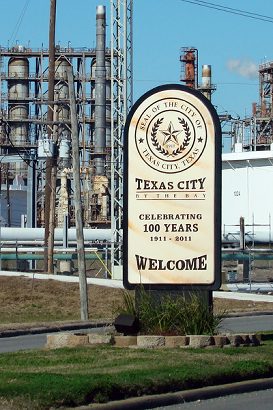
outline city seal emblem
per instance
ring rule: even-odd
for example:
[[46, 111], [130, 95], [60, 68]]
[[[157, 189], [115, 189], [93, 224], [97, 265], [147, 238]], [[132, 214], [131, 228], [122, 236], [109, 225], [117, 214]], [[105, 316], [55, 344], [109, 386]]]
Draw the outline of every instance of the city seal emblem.
[[135, 142], [138, 152], [142, 159], [147, 165], [156, 170], [163, 173], [176, 173], [181, 172], [189, 168], [197, 162], [202, 155], [207, 141], [207, 130], [206, 125], [202, 116], [198, 109], [188, 102], [177, 98], [169, 98], [157, 100], [146, 108], [141, 114], [138, 121], [135, 132]]

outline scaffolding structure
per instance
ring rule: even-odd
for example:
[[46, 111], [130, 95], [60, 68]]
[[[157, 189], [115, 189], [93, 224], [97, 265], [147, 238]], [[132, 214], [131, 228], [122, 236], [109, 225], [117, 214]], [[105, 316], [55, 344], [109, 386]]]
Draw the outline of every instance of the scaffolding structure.
[[[230, 149], [234, 152], [261, 151], [273, 150], [273, 62], [267, 62], [260, 65], [257, 74], [259, 77], [259, 103], [252, 103], [252, 114], [245, 118], [233, 118], [230, 114], [222, 115], [218, 115], [222, 124], [222, 133], [230, 139]], [[180, 79], [186, 86], [200, 90], [208, 99], [211, 99], [211, 94], [217, 89], [211, 82], [211, 65], [202, 65], [202, 80], [200, 85], [198, 81], [199, 64], [198, 51], [195, 47], [182, 47], [180, 51], [181, 72]]]
[[226, 122], [225, 125], [230, 127], [227, 133], [231, 139], [231, 150], [235, 152], [262, 151], [273, 150], [273, 69], [273, 62], [268, 62], [263, 64], [259, 65], [258, 73], [259, 79], [259, 103], [254, 102], [252, 105], [252, 112], [250, 116], [242, 119], [229, 117]]
[[180, 81], [189, 87], [200, 90], [207, 99], [211, 100], [211, 94], [216, 90], [216, 86], [211, 82], [211, 65], [202, 65], [201, 83], [199, 83], [199, 66], [198, 49], [194, 47], [182, 47], [180, 51], [181, 72], [180, 77]]
[[114, 270], [114, 266], [121, 267], [122, 263], [122, 254], [123, 232], [122, 226], [123, 206], [123, 132], [127, 114], [133, 102], [133, 31], [132, 27], [133, 19], [133, 0], [116, 0], [111, 2], [111, 46], [112, 100], [112, 126], [111, 143], [112, 147], [111, 156], [112, 169], [111, 174], [111, 187], [112, 191], [111, 196], [111, 220], [112, 242], [111, 253], [112, 267]]
[[[106, 123], [105, 128], [106, 145], [99, 154], [105, 158], [105, 177], [94, 179], [95, 171], [94, 162], [99, 153], [96, 148], [95, 125], [96, 97], [96, 48], [73, 48], [69, 41], [67, 47], [55, 46], [55, 67], [54, 112], [52, 125], [47, 123], [47, 112], [50, 102], [48, 98], [48, 66], [49, 50], [45, 48], [35, 49], [18, 45], [8, 48], [0, 47], [0, 142], [1, 168], [6, 171], [1, 173], [1, 181], [3, 189], [8, 186], [15, 189], [15, 185], [27, 191], [27, 227], [44, 227], [44, 209], [45, 163], [47, 156], [56, 155], [58, 165], [56, 215], [56, 226], [62, 226], [64, 215], [68, 213], [71, 227], [75, 221], [73, 199], [73, 178], [71, 168], [71, 154], [70, 150], [71, 136], [70, 106], [67, 73], [69, 65], [73, 68], [76, 97], [80, 155], [83, 213], [84, 226], [88, 228], [103, 228], [112, 230], [111, 247], [111, 255], [112, 267], [122, 265], [122, 214], [123, 200], [122, 196], [123, 176], [123, 131], [127, 113], [131, 106], [133, 97], [132, 42], [132, 22], [133, 0], [111, 0], [111, 48], [105, 50]], [[47, 138], [47, 125], [52, 126], [53, 138]]]
[[[44, 205], [43, 201], [44, 179], [43, 167], [46, 156], [52, 154], [57, 148], [58, 166], [61, 174], [65, 168], [70, 180], [70, 119], [69, 96], [66, 69], [69, 65], [73, 65], [76, 89], [77, 111], [79, 126], [79, 142], [81, 153], [82, 179], [84, 196], [89, 191], [93, 173], [92, 164], [92, 155], [94, 151], [94, 139], [95, 79], [93, 66], [95, 59], [95, 49], [80, 49], [56, 47], [54, 104], [55, 104], [54, 120], [52, 124], [57, 143], [54, 147], [52, 140], [47, 139], [46, 129], [48, 100], [47, 95], [48, 73], [48, 49], [28, 49], [19, 46], [9, 49], [1, 48], [0, 55], [5, 64], [1, 76], [2, 91], [1, 96], [1, 133], [0, 137], [1, 149], [1, 154], [7, 156], [17, 156], [25, 161], [22, 166], [22, 161], [11, 165], [9, 178], [11, 186], [13, 180], [20, 178], [22, 185], [27, 186], [29, 181], [28, 175], [30, 162], [35, 161], [30, 165], [36, 168], [37, 174], [37, 226], [44, 226], [43, 211]], [[93, 226], [102, 222], [96, 209], [98, 205], [92, 196], [88, 199], [91, 207], [86, 209], [84, 217], [86, 226]], [[108, 154], [106, 165], [108, 176], [111, 170], [110, 156]], [[72, 225], [74, 220], [73, 207], [70, 207], [70, 218]], [[109, 135], [106, 152], [110, 152], [111, 148]], [[110, 90], [110, 70], [108, 70], [108, 86]], [[108, 133], [110, 134], [110, 118], [108, 118]], [[110, 50], [106, 51], [110, 61]], [[111, 104], [109, 91], [109, 97], [107, 104]], [[28, 188], [33, 190], [33, 186]]]
[[191, 88], [195, 88], [195, 90], [198, 86], [198, 49], [197, 49], [193, 47], [182, 47], [181, 50], [180, 58], [181, 66], [181, 71], [180, 80], [187, 86]]

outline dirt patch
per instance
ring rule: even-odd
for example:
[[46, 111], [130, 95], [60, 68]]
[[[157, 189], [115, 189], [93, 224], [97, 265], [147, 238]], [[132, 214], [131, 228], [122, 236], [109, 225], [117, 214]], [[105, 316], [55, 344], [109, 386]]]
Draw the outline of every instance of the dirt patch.
[[258, 302], [242, 300], [226, 299], [215, 298], [214, 301], [214, 308], [216, 312], [220, 312], [225, 311], [228, 315], [229, 313], [250, 312], [264, 311], [268, 312], [272, 311], [273, 314], [273, 303], [269, 302]]
[[[54, 280], [48, 280], [30, 279], [22, 277], [0, 277], [0, 324], [1, 328], [6, 327], [6, 324], [13, 324], [12, 328], [17, 326], [15, 324], [32, 323], [43, 325], [49, 322], [67, 322], [80, 320], [79, 284], [59, 282]], [[118, 289], [94, 285], [88, 285], [89, 312], [89, 319], [113, 319], [114, 315], [114, 310], [117, 305], [122, 303], [122, 290]], [[241, 301], [229, 299], [214, 299], [214, 306], [215, 312], [222, 312], [223, 310], [229, 313], [261, 311], [273, 311], [273, 303], [245, 301]]]
[[[65, 283], [52, 280], [46, 280], [30, 279], [22, 277], [0, 277], [0, 323], [13, 323], [58, 321], [69, 321], [80, 320], [80, 312], [79, 285], [72, 283]], [[92, 285], [88, 285], [89, 315], [90, 319], [107, 318], [112, 318], [113, 314], [113, 306], [117, 304], [121, 299], [121, 290], [117, 289]]]

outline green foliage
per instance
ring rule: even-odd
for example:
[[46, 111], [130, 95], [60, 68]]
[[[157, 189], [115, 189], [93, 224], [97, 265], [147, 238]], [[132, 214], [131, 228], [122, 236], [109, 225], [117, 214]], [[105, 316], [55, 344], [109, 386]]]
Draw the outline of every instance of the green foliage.
[[118, 314], [121, 313], [125, 313], [130, 314], [134, 316], [136, 316], [135, 300], [134, 295], [133, 293], [127, 290], [123, 290], [121, 291], [122, 297], [122, 304], [117, 306], [114, 313]]
[[[0, 354], [0, 408], [11, 408], [2, 404], [8, 401], [12, 403], [15, 410], [37, 409], [42, 410], [61, 407], [69, 408], [90, 403], [104, 402], [151, 394], [156, 394], [237, 381], [260, 377], [273, 377], [273, 342], [266, 342], [263, 346], [247, 348], [216, 349], [211, 350], [203, 349], [118, 349], [111, 346], [71, 348], [51, 350], [30, 351]], [[230, 355], [231, 350], [237, 353]]]
[[199, 334], [205, 334], [212, 335], [216, 333], [218, 327], [225, 315], [224, 313], [216, 315], [210, 310], [200, 296], [192, 292], [186, 297], [179, 295], [166, 294], [161, 296], [157, 293], [152, 292], [141, 287], [138, 296], [138, 302], [136, 307], [134, 295], [130, 292], [126, 290], [122, 291], [123, 297], [123, 304], [117, 308], [116, 313], [126, 313], [134, 315], [140, 320], [140, 333], [151, 334], [174, 335]]
[[224, 317], [224, 313], [216, 315], [209, 309], [204, 301], [199, 297], [195, 294], [191, 294], [188, 301], [184, 299], [183, 303], [182, 314], [182, 320], [184, 324], [184, 328], [185, 334], [205, 334], [212, 335], [216, 333], [217, 329]]

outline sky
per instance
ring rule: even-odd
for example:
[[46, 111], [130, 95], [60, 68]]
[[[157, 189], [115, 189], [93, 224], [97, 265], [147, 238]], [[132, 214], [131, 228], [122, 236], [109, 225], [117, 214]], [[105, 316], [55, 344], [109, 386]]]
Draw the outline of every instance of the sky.
[[[179, 83], [181, 70], [180, 56], [182, 47], [194, 47], [198, 49], [199, 57], [199, 77], [203, 64], [210, 64], [212, 68], [212, 81], [217, 88], [211, 99], [219, 114], [229, 113], [234, 117], [244, 117], [251, 114], [251, 103], [259, 100], [258, 65], [273, 60], [273, 50], [272, 43], [273, 23], [267, 22], [232, 14], [190, 3], [183, 0], [134, 0], [133, 9], [133, 25], [134, 101], [153, 87], [167, 83]], [[50, 0], [1, 0], [0, 46], [5, 47], [17, 44], [33, 48], [48, 47], [49, 10]], [[66, 47], [69, 43], [73, 47], [95, 47], [95, 11], [98, 4], [106, 5], [107, 12], [108, 34], [107, 43], [110, 47], [110, 0], [57, 0], [56, 43]], [[272, 0], [211, 0], [210, 4], [216, 4], [263, 15], [273, 17]]]

